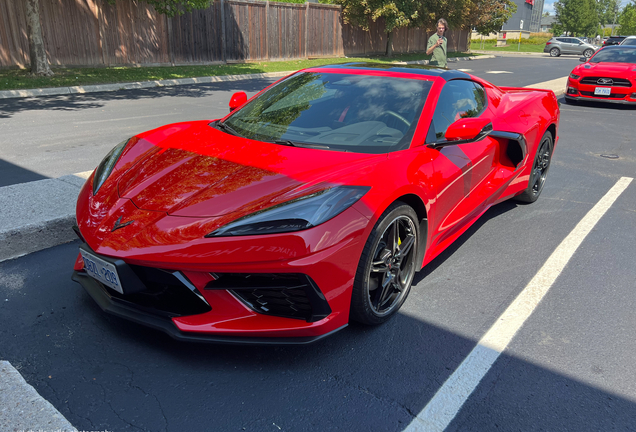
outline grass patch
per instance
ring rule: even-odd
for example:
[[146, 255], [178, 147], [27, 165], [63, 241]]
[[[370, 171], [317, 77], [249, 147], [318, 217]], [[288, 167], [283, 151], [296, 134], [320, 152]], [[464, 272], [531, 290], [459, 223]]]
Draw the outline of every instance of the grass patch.
[[[400, 54], [389, 58], [383, 56], [362, 58], [325, 58], [306, 60], [276, 61], [265, 61], [235, 64], [150, 67], [70, 68], [53, 68], [55, 75], [51, 77], [32, 77], [27, 70], [11, 69], [0, 69], [0, 90], [28, 89], [54, 87], [62, 87], [114, 83], [118, 83], [213, 76], [232, 75], [287, 71], [291, 71], [319, 65], [362, 61], [384, 63], [388, 62], [426, 60], [431, 58], [423, 53]], [[449, 53], [449, 57], [461, 57], [473, 55], [465, 53]]]
[[471, 41], [471, 49], [478, 50], [496, 51], [513, 52], [533, 52], [542, 53], [545, 46], [545, 42], [537, 44], [535, 43], [525, 43], [523, 38], [520, 45], [517, 40], [508, 40], [508, 45], [503, 47], [496, 47], [496, 41], [484, 41], [482, 46], [482, 42], [478, 40]]

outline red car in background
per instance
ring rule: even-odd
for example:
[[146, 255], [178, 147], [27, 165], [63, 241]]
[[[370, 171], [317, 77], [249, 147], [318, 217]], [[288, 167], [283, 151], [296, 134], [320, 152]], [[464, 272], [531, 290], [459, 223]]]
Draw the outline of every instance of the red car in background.
[[636, 46], [628, 45], [615, 45], [605, 47], [596, 52], [590, 59], [581, 58], [585, 63], [575, 67], [570, 74], [567, 82], [565, 96], [566, 102], [573, 103], [579, 101], [598, 101], [625, 104], [636, 104]]
[[82, 241], [73, 276], [106, 312], [164, 331], [178, 340], [247, 343], [310, 343], [343, 328], [352, 320], [367, 324], [381, 324], [397, 312], [409, 294], [414, 275], [470, 227], [491, 206], [511, 198], [528, 203], [535, 201], [542, 191], [558, 137], [559, 107], [553, 91], [517, 88], [500, 88], [463, 72], [417, 66], [354, 63], [306, 69], [282, 79], [248, 101], [244, 92], [235, 93], [230, 103], [231, 113], [223, 119], [171, 124], [133, 137], [116, 146], [103, 160], [81, 190], [77, 204], [77, 232]]

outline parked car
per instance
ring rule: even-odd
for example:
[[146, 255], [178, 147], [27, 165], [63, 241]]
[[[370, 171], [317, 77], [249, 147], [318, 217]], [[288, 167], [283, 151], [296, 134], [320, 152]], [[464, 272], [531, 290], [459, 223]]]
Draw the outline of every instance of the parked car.
[[636, 45], [636, 36], [628, 36], [622, 42], [621, 41], [619, 45]]
[[563, 54], [573, 54], [582, 55], [587, 58], [591, 57], [598, 48], [598, 47], [585, 42], [579, 38], [562, 36], [564, 37], [554, 37], [547, 41], [543, 51], [546, 53], [550, 53], [550, 56], [557, 57]]
[[603, 45], [606, 46], [618, 45], [627, 37], [625, 36], [612, 36], [605, 40], [604, 39]]
[[82, 240], [73, 278], [108, 312], [163, 331], [178, 339], [189, 341], [261, 343], [308, 343], [345, 327], [350, 320], [377, 325], [394, 316], [408, 296], [415, 273], [458, 239], [489, 207], [508, 199], [529, 203], [537, 200], [542, 190], [558, 138], [560, 111], [555, 94], [548, 90], [496, 86], [463, 72], [422, 66], [395, 67], [382, 64], [353, 63], [309, 68], [282, 79], [248, 101], [244, 91], [232, 95], [229, 114], [224, 119], [183, 122], [160, 127], [125, 140], [109, 153], [86, 182], [78, 197], [76, 231]]
[[580, 59], [586, 63], [576, 66], [570, 73], [566, 87], [565, 100], [570, 103], [578, 101], [598, 101], [625, 104], [636, 104], [636, 45], [615, 45], [601, 48], [589, 59], [583, 57]]

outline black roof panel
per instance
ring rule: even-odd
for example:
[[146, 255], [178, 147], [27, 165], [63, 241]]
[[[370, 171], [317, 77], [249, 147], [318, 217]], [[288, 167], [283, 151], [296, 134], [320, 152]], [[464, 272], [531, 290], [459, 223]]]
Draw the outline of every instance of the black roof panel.
[[461, 78], [467, 79], [471, 77], [464, 72], [440, 68], [435, 66], [412, 64], [398, 64], [380, 63], [358, 62], [346, 63], [312, 67], [311, 69], [319, 69], [323, 68], [338, 69], [361, 69], [371, 71], [380, 69], [385, 71], [399, 73], [405, 73], [435, 77], [439, 76], [448, 81], [452, 79]]

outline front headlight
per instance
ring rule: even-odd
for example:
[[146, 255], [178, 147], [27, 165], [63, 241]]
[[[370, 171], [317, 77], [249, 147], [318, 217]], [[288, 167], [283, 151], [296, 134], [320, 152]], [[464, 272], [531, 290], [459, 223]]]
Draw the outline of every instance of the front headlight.
[[281, 233], [299, 231], [314, 227], [336, 216], [357, 202], [370, 188], [355, 186], [338, 186], [292, 200], [239, 219], [212, 232], [204, 237], [244, 236]]
[[569, 77], [576, 80], [580, 78], [580, 75], [577, 75], [573, 73], [570, 73]]
[[129, 140], [125, 140], [113, 148], [106, 156], [97, 167], [93, 180], [93, 194], [95, 195], [100, 188], [111, 173], [116, 163], [123, 152]]

